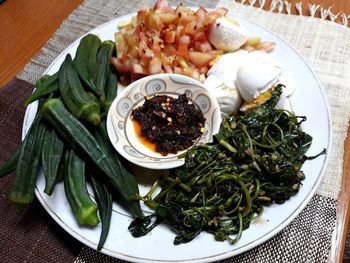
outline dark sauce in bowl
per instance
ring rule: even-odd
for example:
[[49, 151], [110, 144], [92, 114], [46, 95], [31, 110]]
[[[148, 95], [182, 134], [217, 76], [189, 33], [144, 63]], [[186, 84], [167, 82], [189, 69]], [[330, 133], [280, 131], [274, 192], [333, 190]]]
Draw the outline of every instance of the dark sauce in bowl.
[[131, 118], [134, 123], [135, 132], [140, 138], [142, 143], [148, 148], [160, 153], [165, 156], [171, 153], [175, 154], [192, 146], [203, 133], [204, 131], [205, 118], [202, 112], [196, 104], [189, 100], [185, 93], [176, 98], [166, 95], [161, 95], [159, 94], [151, 97], [147, 96], [143, 105], [134, 109], [131, 114]]

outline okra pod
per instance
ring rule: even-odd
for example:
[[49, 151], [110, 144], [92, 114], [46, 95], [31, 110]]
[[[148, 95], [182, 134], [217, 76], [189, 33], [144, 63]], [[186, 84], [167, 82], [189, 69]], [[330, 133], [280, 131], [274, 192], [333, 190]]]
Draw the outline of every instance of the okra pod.
[[92, 200], [89, 195], [86, 184], [85, 165], [84, 161], [73, 151], [75, 150], [71, 150], [66, 153], [67, 154], [65, 162], [66, 166], [66, 173], [64, 176], [64, 188], [67, 199], [69, 204], [76, 219], [79, 224], [84, 224], [92, 226], [96, 226], [100, 222], [97, 213], [97, 206]]
[[42, 166], [45, 178], [45, 187], [44, 192], [49, 195], [51, 195], [58, 180], [58, 170], [64, 151], [64, 142], [61, 140], [53, 129], [47, 129], [44, 136], [41, 154], [41, 158]]

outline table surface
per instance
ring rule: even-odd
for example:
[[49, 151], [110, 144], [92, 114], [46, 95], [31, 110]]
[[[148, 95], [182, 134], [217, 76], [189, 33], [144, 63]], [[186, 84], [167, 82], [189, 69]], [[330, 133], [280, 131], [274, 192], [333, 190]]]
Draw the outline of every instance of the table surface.
[[[83, 0], [53, 0], [47, 1], [29, 0], [25, 1], [17, 0], [6, 1], [0, 5], [0, 19], [1, 23], [0, 32], [1, 38], [7, 41], [0, 41], [0, 87], [4, 85], [13, 78], [22, 70], [24, 66], [43, 46], [64, 20]], [[332, 247], [330, 257], [330, 262], [342, 262], [346, 238], [347, 228], [350, 210], [350, 179], [349, 175], [350, 171], [350, 136], [348, 136], [343, 147], [345, 148], [344, 159], [342, 185], [338, 200], [337, 212], [336, 233], [332, 241]], [[334, 15], [343, 12], [350, 16], [350, 1], [346, 0], [309, 0], [307, 1], [302, 1], [303, 14], [308, 14], [308, 3], [321, 5], [325, 8], [330, 8]], [[271, 1], [267, 0], [265, 6], [269, 8]], [[290, 0], [290, 3], [294, 4], [301, 1]], [[293, 8], [291, 13], [296, 14], [297, 10]], [[350, 129], [348, 129], [348, 135], [350, 134]]]

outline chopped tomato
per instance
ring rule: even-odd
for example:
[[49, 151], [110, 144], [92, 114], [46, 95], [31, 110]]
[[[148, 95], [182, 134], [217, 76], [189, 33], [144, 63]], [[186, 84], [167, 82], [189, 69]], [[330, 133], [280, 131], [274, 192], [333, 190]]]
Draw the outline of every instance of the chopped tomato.
[[116, 46], [117, 56], [119, 58], [121, 58], [126, 48], [126, 44], [122, 33], [120, 32], [116, 32], [118, 33], [115, 33]]
[[136, 74], [146, 74], [146, 70], [144, 68], [141, 64], [137, 64], [135, 62], [132, 66], [132, 72]]
[[115, 33], [115, 38], [117, 55], [110, 61], [121, 75], [120, 79], [124, 82], [134, 80], [145, 75], [161, 73], [165, 72], [170, 73], [184, 74], [196, 79], [202, 79], [214, 62], [218, 56], [223, 54], [222, 50], [215, 49], [208, 40], [209, 29], [211, 24], [219, 17], [226, 15], [227, 9], [221, 8], [208, 12], [204, 7], [200, 7], [195, 11], [181, 4], [174, 8], [168, 5], [167, 0], [157, 0], [153, 8], [139, 10], [131, 23], [122, 28], [119, 32]]
[[175, 14], [167, 13], [159, 13], [158, 15], [163, 23], [166, 24], [170, 24], [174, 22], [176, 20], [177, 16]]
[[149, 30], [161, 30], [164, 26], [164, 24], [160, 18], [159, 14], [153, 13], [149, 15], [148, 20], [147, 26]]
[[179, 40], [179, 46], [182, 45], [189, 45], [191, 41], [191, 40], [190, 36], [186, 35], [184, 35], [180, 37]]
[[200, 31], [201, 32], [196, 32], [194, 35], [194, 40], [197, 41], [206, 41], [208, 39], [207, 36], [206, 32]]
[[174, 67], [174, 73], [177, 74], [182, 74], [182, 72], [183, 72], [181, 67]]
[[165, 34], [165, 42], [168, 43], [173, 43], [175, 42], [176, 32], [173, 30], [169, 30], [171, 31], [166, 31]]
[[194, 35], [196, 28], [196, 24], [198, 23], [194, 20], [186, 24], [184, 31], [185, 31], [185, 34], [192, 35]]
[[194, 64], [195, 66], [199, 67], [203, 67], [209, 65], [210, 61], [216, 58], [216, 56], [212, 54], [200, 52], [194, 51], [189, 51], [188, 54], [190, 62]]
[[188, 48], [186, 44], [179, 44], [178, 47], [177, 53], [179, 56], [186, 57], [188, 56]]
[[156, 10], [161, 8], [169, 6], [168, 5], [168, 4], [167, 0], [157, 0], [157, 2], [155, 4], [153, 9]]
[[161, 73], [162, 67], [161, 61], [159, 60], [160, 59], [155, 57], [151, 59], [149, 63], [148, 72], [150, 74], [156, 74]]
[[199, 42], [198, 49], [200, 51], [205, 53], [213, 50], [213, 48], [209, 41], [206, 40], [202, 42]]
[[228, 10], [227, 8], [221, 7], [213, 11], [214, 12], [218, 13], [220, 16], [225, 16], [227, 14]]
[[130, 65], [128, 63], [124, 63], [119, 59], [115, 57], [112, 57], [111, 59], [111, 63], [118, 71], [118, 72], [122, 73], [126, 73], [126, 72], [130, 71]]
[[177, 51], [175, 46], [173, 45], [168, 44], [164, 46], [163, 52], [164, 52], [166, 56], [171, 57], [175, 55], [176, 55], [176, 51]]
[[169, 65], [163, 65], [164, 69], [166, 73], [174, 73], [173, 68]]

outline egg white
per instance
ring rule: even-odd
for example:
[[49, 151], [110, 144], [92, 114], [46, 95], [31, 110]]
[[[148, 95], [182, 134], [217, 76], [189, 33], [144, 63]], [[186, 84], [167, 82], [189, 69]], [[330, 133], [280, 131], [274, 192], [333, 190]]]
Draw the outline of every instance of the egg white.
[[211, 26], [209, 33], [209, 39], [210, 43], [214, 45], [215, 48], [223, 50], [229, 52], [234, 51], [238, 49], [247, 42], [249, 37], [249, 33], [247, 29], [241, 26], [237, 22], [230, 18], [224, 16], [217, 19]]

